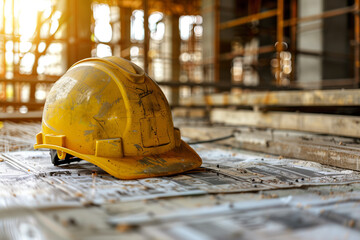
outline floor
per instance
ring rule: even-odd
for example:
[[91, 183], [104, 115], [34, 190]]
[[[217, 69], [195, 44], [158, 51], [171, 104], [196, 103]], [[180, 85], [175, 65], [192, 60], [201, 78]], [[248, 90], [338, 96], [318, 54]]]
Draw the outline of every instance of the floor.
[[203, 159], [203, 167], [177, 176], [127, 181], [115, 179], [97, 167], [84, 161], [57, 168], [50, 163], [49, 151], [35, 151], [30, 148], [33, 143], [32, 135], [39, 129], [39, 124], [15, 124], [5, 123], [0, 132], [2, 137], [0, 159], [0, 239], [171, 239], [360, 239], [360, 172], [322, 165], [318, 163], [242, 150], [213, 143], [192, 145]]

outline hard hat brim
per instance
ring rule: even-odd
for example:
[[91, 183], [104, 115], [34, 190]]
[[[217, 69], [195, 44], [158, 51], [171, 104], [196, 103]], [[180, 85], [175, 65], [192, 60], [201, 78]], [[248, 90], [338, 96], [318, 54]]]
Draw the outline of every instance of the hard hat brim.
[[135, 179], [164, 176], [173, 175], [194, 169], [201, 166], [202, 161], [198, 154], [185, 142], [181, 140], [180, 146], [173, 149], [173, 150], [160, 154], [145, 156], [126, 157], [118, 158], [110, 158], [100, 157], [92, 155], [82, 154], [60, 146], [45, 144], [35, 144], [34, 149], [43, 148], [47, 148], [54, 149], [65, 152], [74, 156], [85, 160], [96, 165], [116, 178], [129, 180]]

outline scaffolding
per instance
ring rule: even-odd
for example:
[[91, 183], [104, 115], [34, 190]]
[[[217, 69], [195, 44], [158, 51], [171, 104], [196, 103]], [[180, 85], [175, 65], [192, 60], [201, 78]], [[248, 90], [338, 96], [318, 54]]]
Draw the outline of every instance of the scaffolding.
[[[1, 5], [2, 17], [0, 29], [1, 56], [0, 77], [0, 98], [2, 112], [21, 111], [21, 106], [28, 111], [42, 110], [46, 93], [63, 72], [75, 62], [85, 57], [98, 56], [95, 50], [99, 44], [109, 48], [112, 55], [121, 56], [132, 60], [131, 55], [131, 47], [138, 47], [137, 61], [163, 88], [172, 106], [182, 105], [179, 99], [193, 96], [223, 92], [231, 92], [235, 89], [260, 91], [265, 90], [285, 90], [302, 89], [297, 80], [296, 62], [298, 53], [317, 56], [328, 55], [335, 57], [344, 57], [336, 53], [329, 53], [299, 50], [297, 46], [298, 31], [301, 24], [347, 14], [353, 18], [352, 29], [352, 38], [349, 44], [353, 53], [346, 57], [353, 61], [353, 78], [325, 80], [321, 79], [321, 88], [359, 88], [359, 70], [360, 64], [359, 47], [360, 41], [359, 0], [355, 0], [350, 6], [328, 10], [321, 13], [299, 18], [299, 0], [278, 0], [272, 3], [272, 8], [262, 7], [268, 1], [239, 1], [235, 3], [247, 7], [247, 11], [236, 13], [236, 17], [223, 19], [222, 10], [225, 2], [219, 0], [199, 1], [152, 1], [148, 0], [138, 1], [97, 1], [85, 0], [77, 1], [65, 0], [51, 1], [49, 16], [39, 11], [36, 21], [36, 28], [31, 39], [31, 50], [20, 52], [21, 36], [18, 21], [20, 16], [16, 9], [21, 0], [2, 0]], [[274, 41], [270, 44], [262, 45], [258, 42], [242, 45], [223, 42], [222, 36], [225, 31], [238, 32], [240, 27], [249, 26], [259, 26], [259, 22], [270, 19], [276, 23], [271, 31]], [[112, 30], [118, 32], [110, 42], [103, 42], [94, 36], [94, 29], [96, 22], [93, 15], [94, 4], [106, 4], [117, 9], [117, 18], [109, 20]], [[271, 82], [257, 82], [249, 84], [243, 80], [243, 72], [238, 72], [234, 69], [223, 67], [230, 64], [245, 64], [237, 60], [245, 57], [257, 61], [259, 66], [266, 67], [273, 77]], [[181, 39], [178, 29], [180, 17], [188, 15], [196, 17], [201, 14], [206, 22], [204, 15], [209, 14], [214, 24], [210, 25], [214, 31], [212, 37], [203, 42], [201, 37], [195, 37], [195, 27], [205, 27], [201, 22], [191, 22], [190, 37], [186, 40]], [[61, 70], [47, 73], [38, 69], [44, 55], [49, 54], [49, 49], [52, 43], [60, 43], [64, 49], [56, 54]], [[171, 31], [165, 33], [164, 40], [156, 41], [151, 39], [152, 30], [149, 29], [149, 16], [156, 11], [162, 12], [163, 16], [162, 20]], [[144, 40], [134, 41], [130, 35], [133, 10], [143, 10]], [[25, 73], [21, 68], [21, 58], [28, 53], [33, 54], [34, 60], [29, 71]], [[50, 28], [56, 14], [58, 27], [43, 37], [42, 30], [46, 24]], [[213, 56], [204, 58], [205, 44], [212, 43]], [[154, 72], [154, 65], [163, 67], [167, 71], [160, 79]], [[263, 54], [273, 54], [274, 58], [263, 61], [257, 57]], [[315, 89], [320, 87], [309, 81], [307, 88]], [[222, 72], [228, 72], [230, 78], [222, 79]], [[231, 51], [224, 51], [221, 44], [227, 44]], [[12, 54], [12, 62], [5, 57]], [[40, 88], [43, 94], [36, 94]], [[288, 65], [284, 65], [284, 56]], [[162, 63], [156, 65], [156, 61]], [[24, 85], [28, 90], [24, 91]]]

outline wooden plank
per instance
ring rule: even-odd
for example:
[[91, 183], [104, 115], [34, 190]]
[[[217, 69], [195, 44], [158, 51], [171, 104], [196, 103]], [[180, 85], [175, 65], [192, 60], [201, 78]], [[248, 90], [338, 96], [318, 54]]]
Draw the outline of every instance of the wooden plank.
[[230, 139], [219, 141], [218, 143], [230, 146], [253, 151], [279, 155], [283, 157], [294, 158], [312, 161], [331, 166], [355, 170], [360, 170], [360, 146], [354, 139], [330, 136], [325, 136], [314, 134], [293, 132], [289, 131], [279, 131], [261, 130], [244, 127], [227, 127], [215, 126], [217, 127], [182, 126], [180, 128], [182, 136], [199, 140], [208, 140], [223, 137], [235, 133], [235, 137]]
[[288, 130], [303, 131], [326, 134], [354, 137], [360, 138], [360, 117], [352, 116], [335, 115], [325, 114], [292, 113], [288, 112], [269, 112], [265, 113], [246, 110], [215, 109], [214, 109], [210, 114], [210, 121], [214, 123], [220, 123], [235, 126], [250, 126], [264, 128], [283, 129]]
[[207, 118], [208, 116], [208, 111], [204, 109], [198, 108], [181, 108], [180, 107], [172, 109], [172, 114], [174, 118], [189, 118], [193, 119], [200, 118]]
[[244, 106], [255, 106], [253, 105], [262, 106], [360, 106], [360, 89], [348, 89], [346, 90], [322, 90], [300, 91], [279, 91], [257, 92], [244, 92], [235, 94], [223, 93], [204, 96], [194, 96], [181, 99], [181, 105], [186, 106], [225, 106], [229, 105]]
[[350, 6], [348, 7], [340, 8], [332, 10], [327, 11], [320, 14], [312, 15], [313, 16], [308, 16], [301, 18], [294, 18], [284, 21], [284, 25], [285, 27], [287, 26], [296, 25], [300, 23], [315, 21], [316, 20], [321, 19], [343, 15], [349, 13], [355, 12], [356, 11], [356, 7], [354, 6]]
[[1, 121], [6, 120], [18, 121], [19, 120], [41, 120], [43, 111], [29, 111], [31, 112], [23, 113], [25, 114], [17, 112], [11, 113], [0, 113], [0, 119]]
[[282, 141], [272, 141], [268, 141], [266, 146], [265, 146], [251, 142], [239, 142], [238, 146], [248, 150], [280, 155], [281, 156], [291, 158], [303, 159], [320, 163], [336, 167], [340, 167], [348, 169], [356, 170], [360, 170], [360, 151], [345, 151], [341, 149], [329, 147], [326, 147], [314, 144], [302, 144], [294, 142]]

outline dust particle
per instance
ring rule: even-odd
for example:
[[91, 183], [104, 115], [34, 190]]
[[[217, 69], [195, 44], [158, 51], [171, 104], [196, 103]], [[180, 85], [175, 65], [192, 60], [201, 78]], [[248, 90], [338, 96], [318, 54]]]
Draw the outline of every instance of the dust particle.
[[117, 231], [122, 233], [127, 231], [131, 229], [131, 226], [127, 224], [118, 224], [116, 227], [116, 229]]

